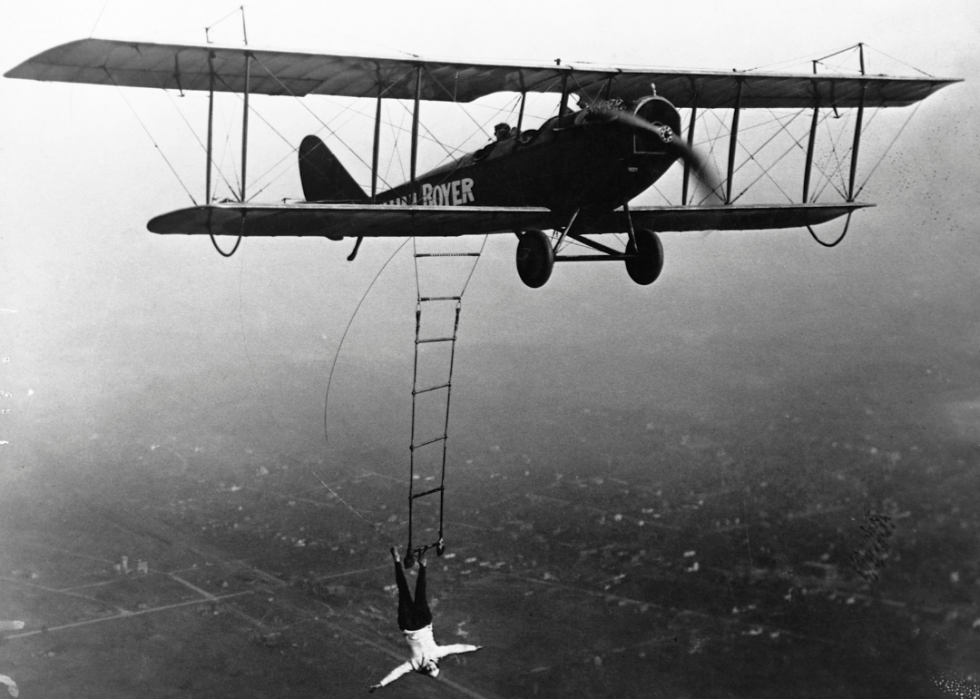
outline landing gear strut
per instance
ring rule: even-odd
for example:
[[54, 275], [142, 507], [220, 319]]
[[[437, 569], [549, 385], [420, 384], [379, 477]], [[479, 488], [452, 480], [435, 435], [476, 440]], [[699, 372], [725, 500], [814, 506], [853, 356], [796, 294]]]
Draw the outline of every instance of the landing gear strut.
[[663, 248], [659, 237], [652, 231], [644, 229], [635, 230], [634, 236], [636, 244], [630, 241], [626, 250], [626, 255], [634, 255], [625, 261], [627, 271], [631, 279], [639, 285], [649, 285], [657, 279], [662, 271], [664, 260]]
[[528, 230], [519, 236], [519, 241], [516, 254], [516, 261], [518, 273], [525, 285], [532, 288], [538, 288], [544, 285], [550, 277], [554, 266], [555, 254], [547, 235], [542, 230]]

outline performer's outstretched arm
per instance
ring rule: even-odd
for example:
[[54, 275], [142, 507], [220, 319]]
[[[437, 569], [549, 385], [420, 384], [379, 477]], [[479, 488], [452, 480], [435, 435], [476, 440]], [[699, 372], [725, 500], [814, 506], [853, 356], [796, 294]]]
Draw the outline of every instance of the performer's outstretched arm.
[[411, 671], [412, 667], [411, 663], [407, 662], [397, 667], [377, 684], [371, 686], [369, 691], [372, 692], [393, 682], [405, 674]]
[[445, 657], [449, 655], [479, 651], [484, 646], [478, 646], [467, 644], [451, 644], [453, 645], [438, 646], [438, 657]]

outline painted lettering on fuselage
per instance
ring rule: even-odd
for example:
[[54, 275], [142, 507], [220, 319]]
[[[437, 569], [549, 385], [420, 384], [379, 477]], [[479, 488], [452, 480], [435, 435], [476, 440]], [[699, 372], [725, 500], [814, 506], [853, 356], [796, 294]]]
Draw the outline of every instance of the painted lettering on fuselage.
[[462, 178], [460, 179], [437, 184], [423, 183], [420, 188], [421, 201], [413, 201], [413, 197], [409, 196], [398, 197], [385, 203], [393, 205], [408, 205], [419, 204], [423, 206], [461, 206], [475, 201], [473, 190], [474, 180], [470, 178]]

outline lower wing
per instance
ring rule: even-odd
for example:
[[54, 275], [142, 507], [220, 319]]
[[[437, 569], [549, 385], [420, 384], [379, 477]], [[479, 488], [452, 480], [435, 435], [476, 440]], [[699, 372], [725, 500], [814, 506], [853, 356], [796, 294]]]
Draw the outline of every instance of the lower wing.
[[[638, 207], [630, 209], [630, 217], [634, 228], [646, 228], [658, 232], [681, 232], [723, 230], [766, 230], [796, 228], [820, 224], [873, 205], [858, 203], [839, 203], [835, 204], [809, 204], [717, 206], [690, 206]], [[590, 233], [616, 233], [629, 231], [629, 220], [624, 212], [616, 211], [597, 218], [590, 222]]]
[[[256, 236], [311, 236], [338, 239], [347, 237], [455, 236], [510, 232], [532, 229], [554, 229], [565, 224], [568, 219], [542, 207], [449, 207], [311, 203], [268, 205], [224, 203], [180, 209], [154, 218], [146, 225], [151, 232], [161, 234], [200, 234]], [[823, 223], [871, 205], [856, 203], [835, 204], [801, 204], [746, 206], [635, 207], [629, 211], [634, 228], [647, 228], [659, 232], [683, 231], [787, 229]], [[593, 217], [582, 217], [576, 227], [580, 233], [612, 233], [629, 231], [629, 220], [625, 212], [617, 211]]]
[[451, 207], [305, 203], [276, 205], [254, 205], [230, 203], [195, 207], [174, 211], [154, 218], [146, 225], [151, 232], [161, 234], [202, 234], [256, 236], [313, 236], [337, 239], [352, 237], [456, 236], [516, 231], [531, 228], [553, 228], [556, 224], [553, 213], [546, 208], [480, 207]]

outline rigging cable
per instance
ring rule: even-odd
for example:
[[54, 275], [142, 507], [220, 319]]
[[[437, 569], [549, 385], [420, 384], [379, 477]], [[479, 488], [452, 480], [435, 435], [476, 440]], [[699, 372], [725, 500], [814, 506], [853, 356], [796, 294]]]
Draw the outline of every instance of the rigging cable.
[[90, 32], [89, 37], [90, 39], [93, 35], [99, 23], [107, 5], [109, 0], [105, 0], [95, 22]]
[[854, 197], [858, 197], [868, 183], [871, 177], [883, 161], [917, 112], [922, 103], [921, 100], [915, 107], [901, 127], [896, 135], [887, 146], [882, 154], [871, 170], [865, 178], [864, 182], [860, 185]]
[[192, 194], [160, 147], [147, 127], [125, 95], [121, 88], [108, 70], [104, 68], [106, 74], [116, 87], [118, 92], [134, 115], [146, 134], [149, 138], [176, 178], [195, 206], [198, 204]]

